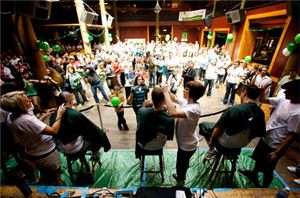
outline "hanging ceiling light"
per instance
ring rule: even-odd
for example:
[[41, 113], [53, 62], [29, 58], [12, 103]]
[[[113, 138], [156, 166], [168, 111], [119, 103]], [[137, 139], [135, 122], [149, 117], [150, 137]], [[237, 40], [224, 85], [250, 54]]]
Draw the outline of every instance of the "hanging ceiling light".
[[154, 12], [157, 13], [159, 13], [161, 10], [161, 8], [158, 2], [158, 0], [157, 1], [157, 2], [154, 8]]

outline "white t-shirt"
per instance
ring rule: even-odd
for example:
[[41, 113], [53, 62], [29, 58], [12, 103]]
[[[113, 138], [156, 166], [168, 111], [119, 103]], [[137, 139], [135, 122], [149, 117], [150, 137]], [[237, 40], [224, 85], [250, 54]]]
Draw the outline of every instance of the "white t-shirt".
[[210, 63], [210, 64], [207, 65], [206, 70], [205, 79], [211, 80], [215, 80], [217, 77], [217, 65], [214, 65]]
[[274, 111], [270, 117], [267, 123], [266, 128], [267, 131], [266, 136], [264, 139], [265, 143], [271, 147], [275, 149], [279, 147], [286, 138], [288, 134], [288, 132], [300, 133], [300, 104], [294, 104], [289, 101], [291, 100], [288, 100], [283, 97], [278, 97], [274, 98], [269, 98], [271, 106], [276, 106], [276, 107]]
[[24, 114], [17, 118], [13, 119], [12, 120], [12, 116], [11, 112], [8, 116], [7, 120], [7, 124], [9, 128], [13, 133], [15, 141], [25, 147], [25, 153], [32, 156], [39, 156], [48, 153], [54, 149], [55, 149], [55, 144], [52, 138], [52, 136], [48, 135], [41, 134], [44, 130], [46, 128], [46, 124], [41, 121], [34, 116], [28, 114]]
[[64, 145], [60, 140], [55, 140], [56, 146], [57, 146], [57, 150], [63, 153], [69, 154], [73, 154], [79, 152], [81, 149], [84, 143], [84, 140], [82, 136], [78, 136], [78, 138], [77, 139], [72, 141], [69, 143]]
[[182, 150], [187, 151], [193, 151], [197, 149], [198, 142], [198, 138], [195, 132], [201, 113], [200, 109], [200, 105], [198, 103], [188, 104], [186, 99], [180, 99], [179, 102], [180, 107], [181, 105], [181, 110], [185, 113], [186, 117], [187, 118], [177, 118], [175, 123], [175, 127], [176, 139], [177, 139], [178, 145]]
[[238, 67], [232, 66], [228, 69], [227, 74], [227, 82], [233, 84], [239, 83], [238, 82], [240, 78], [243, 74], [243, 68], [238, 66], [236, 66]]

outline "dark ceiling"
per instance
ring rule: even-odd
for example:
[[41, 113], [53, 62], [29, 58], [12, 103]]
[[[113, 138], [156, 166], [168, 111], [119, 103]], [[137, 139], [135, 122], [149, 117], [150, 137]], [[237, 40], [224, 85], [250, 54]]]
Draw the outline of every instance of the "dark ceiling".
[[[116, 0], [117, 13], [119, 22], [126, 21], [154, 21], [155, 17], [154, 8], [156, 4], [156, 0], [141, 0], [137, 1], [125, 0]], [[178, 20], [178, 15], [179, 11], [185, 11], [201, 9], [206, 9], [208, 14], [212, 12], [213, 8], [213, 0], [158, 0], [159, 3], [162, 9], [160, 15], [160, 21], [174, 21]], [[73, 23], [78, 23], [74, 0], [61, 0], [52, 2], [52, 8], [49, 20], [36, 20], [33, 18], [34, 23], [43, 24]], [[228, 11], [238, 9], [240, 8], [241, 0], [229, 1], [231, 0], [217, 0], [215, 15], [215, 17], [222, 16]], [[22, 6], [20, 10], [26, 10], [26, 7], [30, 7], [30, 1], [6, 0], [1, 0], [1, 16], [4, 13], [14, 12], [15, 8], [13, 8]], [[270, 0], [264, 1], [252, 0], [247, 0], [245, 4], [245, 9], [250, 9], [280, 2], [283, 0], [274, 1]], [[87, 10], [90, 8], [97, 13], [100, 13], [99, 0], [85, 0]], [[113, 17], [113, 0], [105, 0], [106, 11]], [[98, 18], [97, 24], [101, 24], [101, 17]]]

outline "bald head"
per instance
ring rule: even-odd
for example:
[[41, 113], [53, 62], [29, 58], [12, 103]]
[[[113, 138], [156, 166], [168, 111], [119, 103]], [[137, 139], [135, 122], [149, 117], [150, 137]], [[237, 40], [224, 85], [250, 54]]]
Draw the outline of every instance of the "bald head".
[[64, 102], [67, 107], [72, 107], [73, 103], [73, 98], [72, 94], [66, 91], [63, 91], [60, 95], [60, 103], [59, 105], [63, 104]]

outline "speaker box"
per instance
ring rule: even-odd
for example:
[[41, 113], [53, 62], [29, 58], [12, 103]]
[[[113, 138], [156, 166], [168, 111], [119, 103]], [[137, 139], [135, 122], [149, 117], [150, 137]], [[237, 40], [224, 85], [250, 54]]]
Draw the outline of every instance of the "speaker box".
[[212, 26], [212, 14], [209, 14], [205, 16], [204, 21], [205, 26], [209, 28]]
[[88, 24], [93, 24], [93, 22], [98, 20], [98, 14], [91, 12], [87, 11], [83, 11], [81, 14], [80, 19], [80, 21], [85, 23]]
[[15, 1], [14, 4], [14, 13], [21, 15], [29, 16], [36, 19], [47, 20], [50, 18], [51, 10], [52, 5], [51, 2], [43, 0], [44, 1]]
[[241, 9], [238, 10], [230, 11], [226, 13], [225, 13], [227, 20], [228, 23], [231, 24], [242, 22], [245, 18], [245, 10]]

